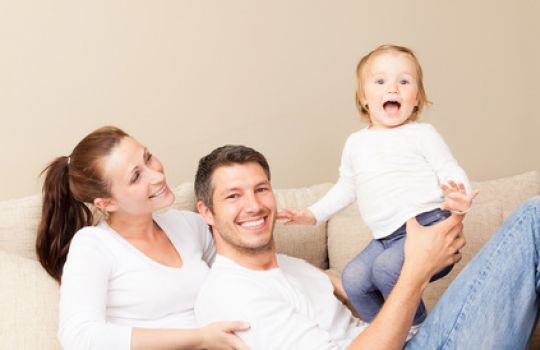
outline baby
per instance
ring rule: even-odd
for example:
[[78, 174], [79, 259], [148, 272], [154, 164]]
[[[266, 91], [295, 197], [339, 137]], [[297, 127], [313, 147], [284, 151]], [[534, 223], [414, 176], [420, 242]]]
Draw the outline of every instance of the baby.
[[[403, 253], [406, 221], [414, 217], [421, 225], [428, 226], [444, 220], [453, 213], [464, 215], [470, 208], [477, 191], [472, 192], [466, 174], [453, 157], [444, 141], [433, 126], [415, 121], [428, 100], [423, 85], [422, 70], [414, 53], [408, 48], [384, 44], [361, 59], [356, 70], [357, 86], [356, 103], [361, 115], [368, 120], [369, 126], [349, 136], [343, 150], [338, 181], [323, 198], [310, 207], [302, 210], [286, 208], [278, 214], [278, 218], [286, 220], [286, 224], [315, 224], [324, 222], [356, 199], [362, 218], [371, 229], [374, 239], [345, 268], [342, 275], [343, 286], [352, 305], [367, 323], [373, 320], [389, 295], [399, 276], [403, 262]], [[409, 335], [415, 335], [426, 316], [425, 304], [421, 302], [418, 308]], [[432, 277], [434, 281], [448, 274], [453, 266], [449, 266]]]

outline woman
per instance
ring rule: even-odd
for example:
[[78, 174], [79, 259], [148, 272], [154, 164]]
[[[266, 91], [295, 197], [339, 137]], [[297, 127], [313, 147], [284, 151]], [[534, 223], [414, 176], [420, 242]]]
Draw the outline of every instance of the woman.
[[[246, 345], [233, 333], [250, 327], [242, 322], [220, 322], [198, 329], [193, 312], [194, 301], [215, 254], [214, 243], [205, 223], [196, 213], [164, 210], [171, 206], [175, 199], [166, 182], [162, 164], [143, 146], [123, 131], [114, 127], [104, 127], [94, 131], [79, 142], [70, 156], [57, 157], [44, 171], [42, 219], [39, 226], [36, 247], [40, 262], [50, 275], [60, 283], [60, 305], [59, 338], [64, 349], [247, 349]], [[93, 226], [93, 216], [85, 203], [91, 203], [104, 213], [105, 219]]]

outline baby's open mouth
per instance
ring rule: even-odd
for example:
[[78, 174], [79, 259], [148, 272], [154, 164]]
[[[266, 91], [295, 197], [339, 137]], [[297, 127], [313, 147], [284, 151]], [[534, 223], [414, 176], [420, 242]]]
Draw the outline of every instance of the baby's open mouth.
[[386, 113], [391, 114], [397, 113], [399, 110], [401, 105], [399, 102], [395, 101], [387, 101], [383, 103], [383, 108]]

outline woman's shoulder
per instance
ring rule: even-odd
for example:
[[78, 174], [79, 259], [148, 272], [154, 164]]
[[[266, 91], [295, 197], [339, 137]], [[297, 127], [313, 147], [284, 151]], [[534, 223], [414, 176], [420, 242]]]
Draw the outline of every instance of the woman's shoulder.
[[72, 242], [85, 241], [100, 241], [107, 237], [107, 229], [98, 224], [97, 226], [87, 226], [83, 227], [77, 231], [73, 237]]
[[208, 226], [199, 214], [191, 211], [178, 210], [174, 209], [169, 209], [169, 210], [153, 215], [156, 221], [170, 232], [174, 234], [178, 234], [184, 237], [192, 235], [201, 238], [201, 233], [208, 231]]
[[92, 259], [98, 261], [107, 260], [112, 256], [111, 249], [113, 249], [114, 243], [114, 239], [107, 229], [99, 225], [97, 226], [87, 226], [80, 229], [76, 232], [71, 241], [69, 247], [68, 260], [73, 261], [81, 257], [85, 259]]
[[203, 225], [204, 222], [199, 214], [191, 211], [186, 210], [168, 209], [168, 210], [154, 214], [154, 218], [159, 221], [169, 222], [174, 224], [183, 223], [195, 225]]

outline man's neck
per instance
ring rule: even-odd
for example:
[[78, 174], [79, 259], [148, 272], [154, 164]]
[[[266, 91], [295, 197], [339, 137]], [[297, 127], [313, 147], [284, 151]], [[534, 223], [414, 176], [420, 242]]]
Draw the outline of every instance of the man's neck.
[[247, 250], [218, 245], [217, 248], [217, 253], [232, 260], [243, 267], [254, 270], [269, 270], [278, 267], [276, 249], [275, 251], [275, 246], [272, 242], [272, 245], [263, 250]]

